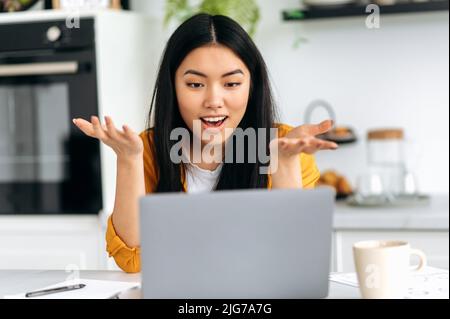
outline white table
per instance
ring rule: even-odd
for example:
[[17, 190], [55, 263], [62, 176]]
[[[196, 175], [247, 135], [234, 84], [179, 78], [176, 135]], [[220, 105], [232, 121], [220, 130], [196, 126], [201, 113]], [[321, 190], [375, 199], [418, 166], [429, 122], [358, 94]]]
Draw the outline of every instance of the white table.
[[[5, 295], [9, 295], [21, 293], [34, 290], [60, 282], [65, 281], [70, 274], [62, 270], [0, 270], [0, 299], [3, 299]], [[115, 281], [140, 282], [140, 274], [129, 274], [119, 271], [80, 271], [80, 277], [86, 279], [110, 280]], [[349, 299], [360, 298], [359, 291], [357, 288], [333, 282], [330, 282], [329, 289], [329, 294], [328, 298], [333, 299]], [[137, 299], [141, 298], [141, 294], [139, 288], [123, 293], [119, 296], [122, 299]]]

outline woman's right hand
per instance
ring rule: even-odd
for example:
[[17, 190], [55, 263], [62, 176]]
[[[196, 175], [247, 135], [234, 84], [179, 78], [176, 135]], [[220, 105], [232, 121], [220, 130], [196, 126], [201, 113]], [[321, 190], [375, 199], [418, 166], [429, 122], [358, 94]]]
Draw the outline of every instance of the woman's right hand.
[[105, 124], [101, 124], [97, 116], [91, 116], [91, 122], [79, 118], [73, 119], [73, 123], [88, 136], [98, 139], [113, 149], [118, 158], [129, 158], [142, 157], [144, 147], [142, 140], [133, 130], [126, 125], [122, 125], [123, 131], [116, 128], [112, 120], [109, 116], [105, 116]]

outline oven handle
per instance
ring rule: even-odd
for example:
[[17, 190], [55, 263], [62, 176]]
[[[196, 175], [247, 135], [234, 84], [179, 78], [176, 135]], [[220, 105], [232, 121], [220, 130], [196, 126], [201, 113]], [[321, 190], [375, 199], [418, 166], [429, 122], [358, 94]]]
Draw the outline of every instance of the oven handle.
[[0, 77], [24, 76], [39, 75], [45, 75], [68, 74], [74, 74], [78, 72], [79, 66], [77, 61], [66, 61], [64, 62], [48, 62], [38, 63], [16, 64], [6, 64], [0, 65]]

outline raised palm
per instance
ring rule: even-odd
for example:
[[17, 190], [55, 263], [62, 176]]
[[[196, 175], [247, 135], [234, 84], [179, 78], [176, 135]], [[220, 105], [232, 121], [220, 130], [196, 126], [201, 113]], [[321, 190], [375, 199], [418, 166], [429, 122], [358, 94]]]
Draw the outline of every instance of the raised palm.
[[141, 156], [143, 151], [143, 143], [141, 138], [131, 128], [126, 125], [122, 126], [123, 131], [116, 128], [111, 118], [107, 116], [105, 118], [105, 124], [101, 124], [100, 120], [96, 116], [92, 116], [90, 122], [80, 118], [72, 120], [75, 125], [88, 136], [99, 139], [102, 142], [112, 148], [118, 157], [130, 157]]

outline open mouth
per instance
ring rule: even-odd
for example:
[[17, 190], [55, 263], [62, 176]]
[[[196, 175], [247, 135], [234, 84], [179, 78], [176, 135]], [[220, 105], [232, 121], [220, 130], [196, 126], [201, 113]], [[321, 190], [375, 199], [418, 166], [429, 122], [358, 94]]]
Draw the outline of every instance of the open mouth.
[[207, 127], [219, 127], [227, 120], [228, 116], [220, 116], [216, 117], [204, 117], [200, 118], [203, 124]]

